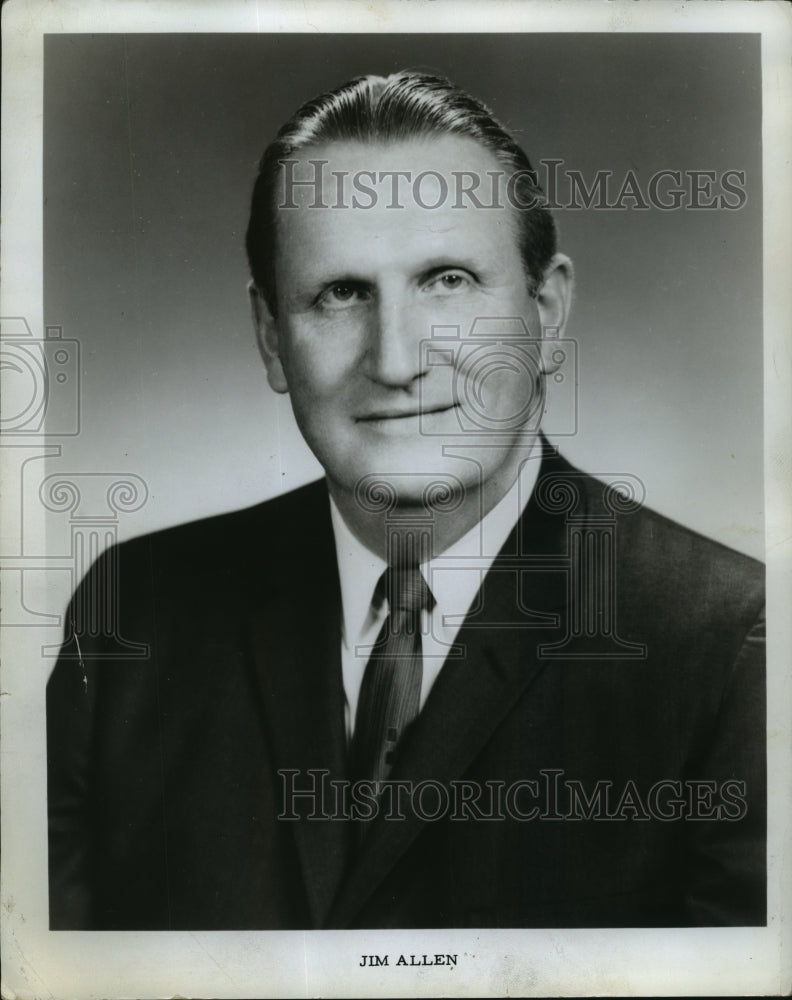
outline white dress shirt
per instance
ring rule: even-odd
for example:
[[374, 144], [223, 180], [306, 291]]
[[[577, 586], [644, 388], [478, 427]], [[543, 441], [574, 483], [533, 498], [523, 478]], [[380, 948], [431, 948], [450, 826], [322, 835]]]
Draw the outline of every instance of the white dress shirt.
[[[423, 671], [420, 704], [422, 708], [486, 574], [530, 499], [538, 474], [541, 450], [537, 442], [514, 484], [494, 508], [466, 534], [440, 555], [419, 567], [436, 601], [432, 612], [422, 611], [422, 649]], [[353, 535], [331, 497], [331, 515], [338, 562], [343, 612], [341, 657], [346, 706], [347, 737], [351, 739], [362, 680], [372, 647], [388, 613], [387, 599], [377, 608], [373, 602], [376, 586], [387, 565], [385, 561], [372, 553]]]

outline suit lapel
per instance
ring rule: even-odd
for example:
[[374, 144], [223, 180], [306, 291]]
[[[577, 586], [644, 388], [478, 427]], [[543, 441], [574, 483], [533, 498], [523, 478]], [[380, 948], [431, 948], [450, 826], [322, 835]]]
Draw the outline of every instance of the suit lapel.
[[[315, 510], [302, 518], [300, 541], [281, 544], [279, 556], [272, 561], [284, 571], [274, 590], [261, 597], [252, 616], [252, 637], [256, 678], [261, 692], [276, 769], [296, 771], [293, 788], [300, 790], [311, 786], [310, 771], [326, 772], [326, 781], [344, 779], [346, 767], [345, 703], [340, 658], [340, 593], [325, 483], [318, 486]], [[314, 926], [320, 925], [336, 893], [348, 860], [348, 823], [307, 819], [314, 807], [309, 797], [294, 797], [292, 806], [300, 819], [275, 821], [292, 828], [302, 868], [306, 893]], [[324, 804], [332, 811], [333, 799]]]
[[[537, 657], [538, 645], [560, 639], [568, 580], [563, 566], [566, 550], [566, 521], [563, 512], [552, 513], [538, 504], [535, 493], [484, 581], [480, 598], [482, 612], [464, 624], [456, 641], [464, 647], [464, 656], [446, 662], [414, 727], [407, 736], [392, 777], [417, 783], [427, 780], [445, 783], [462, 777], [515, 703], [538, 677], [547, 663]], [[378, 818], [372, 824], [361, 851], [329, 915], [328, 926], [346, 927], [426, 825], [408, 810], [406, 820], [395, 822]], [[557, 457], [544, 461], [540, 476], [563, 474], [570, 467]], [[516, 622], [513, 628], [491, 627], [506, 620]], [[519, 572], [514, 566], [514, 554], [521, 557]], [[514, 617], [517, 608], [522, 609], [522, 624]]]

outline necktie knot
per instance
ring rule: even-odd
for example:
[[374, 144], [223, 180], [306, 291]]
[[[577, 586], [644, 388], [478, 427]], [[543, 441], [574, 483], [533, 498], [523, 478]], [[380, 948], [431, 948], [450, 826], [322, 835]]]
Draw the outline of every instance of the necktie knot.
[[423, 610], [431, 611], [435, 604], [435, 600], [418, 566], [408, 566], [388, 567], [381, 578], [378, 588], [387, 599], [391, 613], [414, 614]]

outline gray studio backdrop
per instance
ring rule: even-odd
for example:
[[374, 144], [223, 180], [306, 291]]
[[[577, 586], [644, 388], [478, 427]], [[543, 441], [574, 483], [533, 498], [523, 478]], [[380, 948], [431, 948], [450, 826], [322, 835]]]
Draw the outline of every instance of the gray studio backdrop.
[[67, 439], [51, 470], [134, 473], [148, 484], [148, 503], [119, 521], [120, 537], [256, 502], [313, 478], [320, 472], [298, 435], [287, 403], [269, 392], [255, 347], [245, 291], [247, 275], [243, 244], [250, 189], [258, 157], [280, 123], [304, 100], [355, 75], [411, 67], [440, 72], [485, 100], [523, 144], [534, 163], [555, 158], [591, 182], [598, 171], [612, 171], [615, 192], [630, 169], [644, 186], [660, 170], [744, 172], [744, 205], [732, 209], [558, 210], [561, 243], [577, 266], [577, 298], [567, 335], [578, 344], [577, 434], [556, 440], [568, 458], [593, 473], [628, 472], [645, 481], [648, 505], [732, 546], [759, 556], [763, 553], [761, 123], [759, 36], [685, 35], [142, 35], [50, 35], [45, 41], [44, 254], [45, 320], [80, 344], [80, 434]]

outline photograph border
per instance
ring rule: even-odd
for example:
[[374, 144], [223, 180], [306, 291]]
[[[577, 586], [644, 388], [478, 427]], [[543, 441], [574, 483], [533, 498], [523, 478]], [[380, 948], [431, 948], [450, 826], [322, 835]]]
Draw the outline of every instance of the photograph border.
[[[763, 928], [732, 928], [254, 932], [49, 932], [46, 875], [39, 862], [46, 854], [44, 687], [51, 660], [35, 671], [25, 667], [39, 639], [36, 630], [3, 629], [0, 705], [3, 858], [1, 876], [3, 997], [226, 996], [336, 996], [753, 995], [787, 993], [792, 987], [792, 858], [788, 847], [792, 835], [791, 758], [792, 683], [789, 667], [792, 644], [792, 504], [790, 333], [791, 194], [786, 167], [792, 160], [792, 70], [789, 65], [792, 17], [786, 4], [693, 0], [683, 6], [625, 0], [593, 5], [583, 0], [500, 3], [488, 9], [440, 0], [310, 3], [167, 3], [126, 0], [80, 3], [12, 0], [3, 8], [2, 205], [1, 316], [23, 318], [33, 332], [44, 330], [42, 164], [43, 36], [52, 33], [177, 32], [443, 32], [453, 23], [455, 32], [759, 32], [762, 36], [765, 473], [765, 540], [768, 594], [768, 766], [769, 770], [768, 925]], [[18, 479], [23, 443], [0, 450], [4, 522], [18, 526], [22, 499]], [[459, 954], [457, 966], [427, 969], [359, 968], [361, 954]], [[30, 538], [5, 538], [6, 550], [23, 552], [48, 530], [43, 508], [24, 523]], [[52, 607], [52, 582], [43, 574], [34, 581], [36, 607]], [[3, 584], [14, 586], [11, 571]]]

